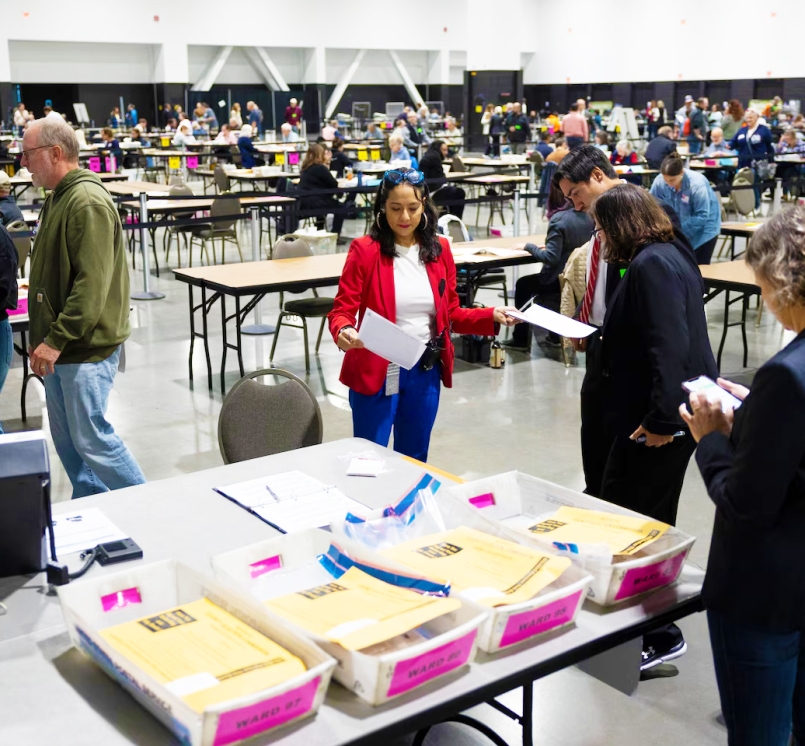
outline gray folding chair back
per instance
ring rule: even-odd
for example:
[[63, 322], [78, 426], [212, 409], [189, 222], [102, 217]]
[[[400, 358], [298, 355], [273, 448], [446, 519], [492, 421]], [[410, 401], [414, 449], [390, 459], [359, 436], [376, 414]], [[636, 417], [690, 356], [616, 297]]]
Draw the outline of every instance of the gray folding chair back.
[[20, 232], [29, 232], [29, 228], [25, 222], [20, 220], [15, 220], [8, 224], [6, 228], [10, 235], [18, 256], [18, 269], [21, 277], [25, 277], [24, 268], [30, 253], [32, 243], [30, 236], [19, 237], [15, 237], [14, 234]]
[[[180, 175], [172, 175], [169, 179], [169, 187], [180, 186], [185, 184], [184, 177]], [[190, 193], [192, 194], [192, 189]]]
[[274, 247], [272, 255], [273, 259], [282, 259], [312, 256], [313, 252], [308, 243], [303, 239], [297, 236], [291, 234], [287, 234], [278, 239]]
[[220, 165], [217, 165], [214, 170], [213, 178], [217, 189], [221, 193], [228, 192], [230, 188], [229, 179], [224, 170]]
[[736, 212], [740, 216], [747, 216], [754, 212], [755, 208], [755, 193], [753, 188], [747, 188], [752, 186], [753, 182], [747, 179], [737, 177], [733, 180], [732, 187], [742, 187], [731, 192], [731, 200], [730, 205]]
[[[233, 463], [319, 444], [323, 438], [323, 426], [320, 408], [310, 388], [301, 380], [290, 372], [274, 368], [256, 371], [241, 378], [225, 397], [219, 417], [218, 429], [219, 447], [225, 463]], [[269, 385], [258, 382], [256, 378], [272, 376], [282, 380]]]
[[[217, 218], [231, 215], [237, 216], [241, 214], [241, 208], [239, 200], [235, 198], [225, 197], [214, 199], [210, 208], [210, 215]], [[230, 231], [234, 228], [235, 222], [234, 218], [231, 222], [227, 221], [216, 221], [213, 225], [216, 234], [223, 231]]]

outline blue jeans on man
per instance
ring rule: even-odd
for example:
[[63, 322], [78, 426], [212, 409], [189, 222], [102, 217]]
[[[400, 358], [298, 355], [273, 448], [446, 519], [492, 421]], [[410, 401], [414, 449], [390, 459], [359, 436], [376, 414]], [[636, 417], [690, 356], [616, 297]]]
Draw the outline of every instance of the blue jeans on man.
[[73, 487], [73, 499], [144, 483], [145, 478], [138, 464], [105, 417], [109, 396], [118, 367], [120, 352], [120, 347], [108, 358], [102, 362], [55, 365], [55, 373], [44, 377], [47, 407], [54, 445]]
[[[5, 319], [0, 321], [0, 392], [2, 392], [3, 386], [10, 368], [13, 354], [13, 337], [9, 320]], [[4, 432], [0, 422], [0, 435]]]
[[689, 153], [692, 155], [698, 154], [702, 151], [703, 141], [695, 137], [689, 137], [687, 141], [689, 146]]
[[805, 744], [805, 638], [801, 631], [774, 633], [747, 625], [725, 613], [708, 610], [707, 615], [716, 675], [724, 718], [729, 730], [729, 746], [789, 746], [793, 726], [794, 744]]

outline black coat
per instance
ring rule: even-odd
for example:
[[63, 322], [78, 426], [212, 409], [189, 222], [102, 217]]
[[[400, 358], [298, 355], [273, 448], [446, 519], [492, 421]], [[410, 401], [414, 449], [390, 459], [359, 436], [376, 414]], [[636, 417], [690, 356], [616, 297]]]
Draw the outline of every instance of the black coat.
[[696, 457], [709, 494], [717, 507], [703, 594], [705, 605], [728, 615], [740, 624], [751, 625], [774, 632], [791, 632], [804, 629], [805, 619], [805, 426], [805, 332], [801, 332], [790, 344], [762, 366], [756, 374], [750, 394], [735, 414], [733, 429], [729, 438], [720, 433], [711, 433], [700, 440]]
[[352, 160], [342, 151], [334, 151], [332, 154], [329, 170], [336, 171], [336, 178], [343, 178], [345, 169], [352, 167]]
[[440, 153], [435, 150], [428, 150], [422, 157], [419, 163], [419, 168], [425, 176], [431, 191], [446, 183], [446, 179], [443, 168], [443, 161]]
[[543, 267], [537, 276], [540, 285], [548, 285], [557, 283], [559, 275], [563, 270], [572, 251], [589, 241], [595, 224], [586, 212], [577, 211], [571, 208], [553, 214], [549, 222], [545, 248], [541, 249], [532, 244], [526, 244], [525, 248], [539, 261], [543, 263]]
[[624, 274], [606, 305], [607, 310], [602, 329], [602, 366], [606, 389], [605, 412], [617, 435], [628, 436], [641, 425], [652, 434], [669, 435], [686, 428], [678, 412], [679, 405], [688, 398], [681, 385], [684, 381], [702, 374], [716, 379], [718, 372], [708, 336], [703, 300], [704, 284], [694, 256], [687, 244], [677, 239], [671, 244], [650, 244], [640, 249], [625, 269], [610, 264], [608, 274]]
[[659, 169], [664, 158], [677, 149], [676, 142], [662, 135], [659, 135], [650, 141], [645, 152], [644, 156], [648, 164], [651, 169]]
[[338, 188], [338, 183], [324, 164], [315, 164], [301, 171], [297, 190], [300, 194], [301, 207], [306, 208], [330, 207], [336, 199], [335, 195], [317, 194], [309, 196], [301, 196], [301, 193], [320, 190], [332, 190]]
[[0, 224], [0, 322], [8, 318], [7, 310], [17, 308], [18, 293], [17, 276], [18, 255], [9, 232]]

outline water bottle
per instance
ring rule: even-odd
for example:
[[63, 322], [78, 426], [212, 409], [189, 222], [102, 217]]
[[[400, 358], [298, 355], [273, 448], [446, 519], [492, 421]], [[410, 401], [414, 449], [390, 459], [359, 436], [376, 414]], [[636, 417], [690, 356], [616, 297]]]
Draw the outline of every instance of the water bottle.
[[490, 359], [489, 363], [491, 368], [501, 368], [503, 364], [503, 351], [498, 341], [494, 340], [490, 346]]

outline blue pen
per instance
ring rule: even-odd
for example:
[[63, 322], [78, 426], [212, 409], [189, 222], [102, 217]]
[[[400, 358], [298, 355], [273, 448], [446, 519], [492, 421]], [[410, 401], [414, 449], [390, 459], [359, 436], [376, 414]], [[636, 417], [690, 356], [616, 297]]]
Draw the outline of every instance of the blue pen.
[[[643, 444], [646, 442], [646, 435], [640, 435], [635, 441], [635, 442]], [[674, 433], [672, 437], [675, 438], [683, 436], [687, 434], [683, 431], [679, 431]]]

